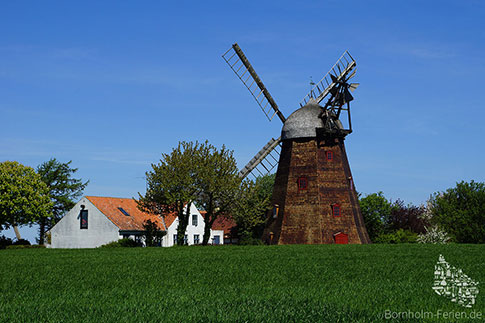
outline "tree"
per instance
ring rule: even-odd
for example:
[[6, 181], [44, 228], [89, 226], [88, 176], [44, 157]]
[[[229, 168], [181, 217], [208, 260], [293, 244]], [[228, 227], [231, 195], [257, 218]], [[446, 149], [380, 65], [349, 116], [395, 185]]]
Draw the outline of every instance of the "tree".
[[437, 192], [432, 195], [430, 199], [430, 211], [432, 214], [431, 221], [438, 225], [448, 233], [456, 242], [467, 243], [485, 243], [485, 183], [475, 182], [473, 180], [469, 183], [464, 181], [456, 184], [456, 187], [450, 188], [444, 192]]
[[159, 229], [157, 222], [153, 222], [149, 219], [143, 223], [144, 231], [145, 243], [147, 247], [153, 247], [158, 246], [161, 244], [162, 238], [166, 235], [166, 231], [163, 231]]
[[271, 174], [268, 174], [263, 176], [259, 176], [256, 178], [256, 182], [255, 182], [258, 188], [258, 196], [263, 199], [268, 198], [266, 199], [271, 199], [276, 175], [275, 173]]
[[210, 237], [210, 231], [215, 220], [222, 215], [228, 215], [234, 207], [234, 204], [241, 180], [239, 176], [236, 162], [232, 152], [224, 146], [219, 150], [215, 147], [206, 141], [201, 147], [198, 163], [197, 177], [196, 184], [198, 190], [197, 203], [201, 208], [205, 210], [204, 221], [205, 224], [202, 245], [207, 245]]
[[267, 211], [271, 208], [271, 198], [274, 184], [275, 174], [272, 174], [259, 177], [257, 177], [255, 181], [246, 180], [242, 182], [236, 200], [234, 209], [231, 214], [237, 225], [239, 237], [241, 241], [255, 239], [260, 239], [266, 222]]
[[[11, 226], [15, 227], [18, 225], [31, 224], [39, 220], [40, 218], [49, 216], [50, 211], [52, 207], [52, 203], [49, 198], [47, 186], [33, 168], [25, 166], [15, 161], [5, 161], [0, 164], [0, 230], [7, 229]], [[20, 239], [18, 232], [16, 232], [18, 241]]]
[[81, 196], [84, 189], [88, 185], [89, 181], [84, 182], [80, 179], [71, 178], [78, 169], [69, 167], [72, 161], [66, 163], [62, 163], [53, 158], [48, 161], [43, 163], [37, 167], [37, 172], [41, 177], [42, 181], [47, 185], [49, 192], [48, 193], [52, 203], [52, 207], [49, 216], [45, 217], [41, 217], [38, 221], [39, 227], [39, 244], [43, 244], [44, 240], [45, 232], [49, 230], [55, 224], [60, 220], [63, 215], [75, 205], [75, 201]]
[[398, 199], [392, 204], [392, 208], [389, 220], [389, 225], [388, 230], [392, 231], [396, 231], [401, 229], [411, 231], [415, 233], [420, 234], [426, 232], [425, 227], [427, 224], [423, 216], [426, 211], [425, 207], [423, 205], [419, 206], [416, 206], [412, 204], [405, 205], [402, 200]]
[[371, 241], [374, 241], [379, 235], [387, 233], [388, 224], [390, 223], [390, 219], [393, 208], [392, 204], [383, 196], [383, 192], [381, 190], [380, 192], [371, 194], [364, 197], [359, 200], [361, 211], [364, 219], [365, 225]]
[[190, 215], [190, 209], [191, 205], [197, 197], [198, 190], [196, 178], [200, 167], [201, 144], [197, 143], [180, 142], [177, 148], [174, 148], [170, 154], [162, 154], [159, 164], [151, 164], [153, 170], [146, 172], [147, 186], [145, 196], [138, 193], [139, 197], [137, 202], [140, 210], [157, 214], [163, 217], [168, 213], [175, 212], [178, 218], [177, 239], [177, 245], [184, 245], [184, 238]]

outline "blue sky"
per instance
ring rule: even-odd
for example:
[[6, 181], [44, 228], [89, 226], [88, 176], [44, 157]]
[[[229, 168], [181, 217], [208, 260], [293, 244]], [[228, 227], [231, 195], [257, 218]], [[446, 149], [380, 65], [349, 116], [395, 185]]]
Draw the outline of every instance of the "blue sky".
[[[289, 115], [308, 92], [310, 76], [317, 82], [347, 48], [359, 64], [355, 81], [361, 83], [352, 106], [353, 132], [345, 142], [357, 190], [365, 194], [382, 190], [387, 197], [417, 204], [424, 203], [431, 193], [444, 190], [463, 180], [485, 181], [483, 166], [485, 162], [483, 124], [485, 119], [482, 77], [485, 73], [485, 3], [478, 1], [227, 1], [82, 1], [3, 1], [0, 6], [0, 113], [3, 122], [0, 128], [0, 161], [15, 160], [33, 167], [53, 157], [63, 162], [72, 160], [80, 178], [91, 180], [84, 195], [134, 197], [145, 188], [144, 173], [179, 141], [208, 140], [217, 146], [225, 145], [232, 149], [241, 168], [272, 137], [278, 137], [282, 126], [278, 119], [269, 123], [251, 96], [220, 57], [234, 42], [238, 42], [285, 115]], [[22, 227], [21, 233], [34, 242], [35, 229]], [[13, 236], [9, 229], [0, 233]]]

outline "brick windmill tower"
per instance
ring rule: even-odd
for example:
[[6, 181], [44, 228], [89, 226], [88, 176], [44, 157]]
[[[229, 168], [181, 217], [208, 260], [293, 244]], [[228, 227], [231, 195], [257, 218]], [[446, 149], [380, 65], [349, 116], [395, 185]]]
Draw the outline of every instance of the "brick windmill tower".
[[248, 89], [270, 121], [275, 115], [282, 121], [283, 127], [279, 138], [270, 140], [263, 148], [240, 172], [241, 178], [251, 174], [255, 176], [267, 174], [277, 167], [272, 199], [273, 209], [269, 214], [262, 239], [269, 244], [343, 244], [350, 243], [357, 244], [370, 243], [361, 212], [344, 144], [345, 137], [352, 132], [350, 113], [350, 102], [353, 98], [350, 92], [357, 89], [358, 83], [347, 83], [356, 73], [356, 63], [347, 50], [339, 59], [326, 75], [313, 88], [300, 104], [300, 108], [295, 111], [286, 119], [238, 45], [235, 44], [222, 56]]

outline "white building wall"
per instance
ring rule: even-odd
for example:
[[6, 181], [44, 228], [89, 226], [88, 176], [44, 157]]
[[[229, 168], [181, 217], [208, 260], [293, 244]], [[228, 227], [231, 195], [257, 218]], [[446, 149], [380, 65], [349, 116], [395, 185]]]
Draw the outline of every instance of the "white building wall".
[[[115, 225], [103, 214], [86, 198], [82, 198], [50, 231], [51, 237], [51, 244], [47, 247], [56, 248], [94, 248], [119, 239], [119, 228]], [[88, 229], [80, 229], [80, 217], [81, 205], [85, 205], [85, 210], [88, 210]]]
[[[195, 206], [191, 203], [190, 216], [186, 232], [188, 242], [189, 246], [194, 244], [194, 236], [199, 234], [199, 243], [202, 243], [204, 232], [204, 228], [205, 224], [204, 220], [202, 216]], [[173, 246], [175, 244], [174, 240], [174, 236], [177, 234], [177, 230], [179, 222], [178, 218], [168, 227], [167, 234], [163, 238], [162, 242], [162, 246], [165, 247]], [[211, 230], [211, 238], [209, 241], [210, 244], [213, 243], [214, 236], [219, 236], [219, 244], [224, 244], [224, 234], [222, 230]], [[197, 215], [197, 225], [194, 225], [193, 220], [193, 215]]]

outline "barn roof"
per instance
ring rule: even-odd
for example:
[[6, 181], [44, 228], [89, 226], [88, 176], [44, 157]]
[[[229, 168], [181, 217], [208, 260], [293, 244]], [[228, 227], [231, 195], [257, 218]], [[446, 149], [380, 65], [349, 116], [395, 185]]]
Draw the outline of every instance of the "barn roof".
[[229, 237], [234, 235], [234, 230], [236, 226], [236, 224], [234, 220], [230, 218], [222, 216], [219, 216], [214, 222], [212, 226], [212, 230], [221, 230], [225, 233], [224, 234], [225, 237]]
[[[85, 196], [92, 203], [122, 231], [144, 231], [143, 224], [148, 219], [153, 222], [157, 222], [160, 229], [162, 230], [166, 230], [163, 224], [161, 217], [157, 215], [144, 212], [138, 209], [136, 201], [130, 198], [96, 197], [98, 196]], [[165, 215], [165, 224], [167, 228], [176, 220], [176, 216], [174, 213]]]

